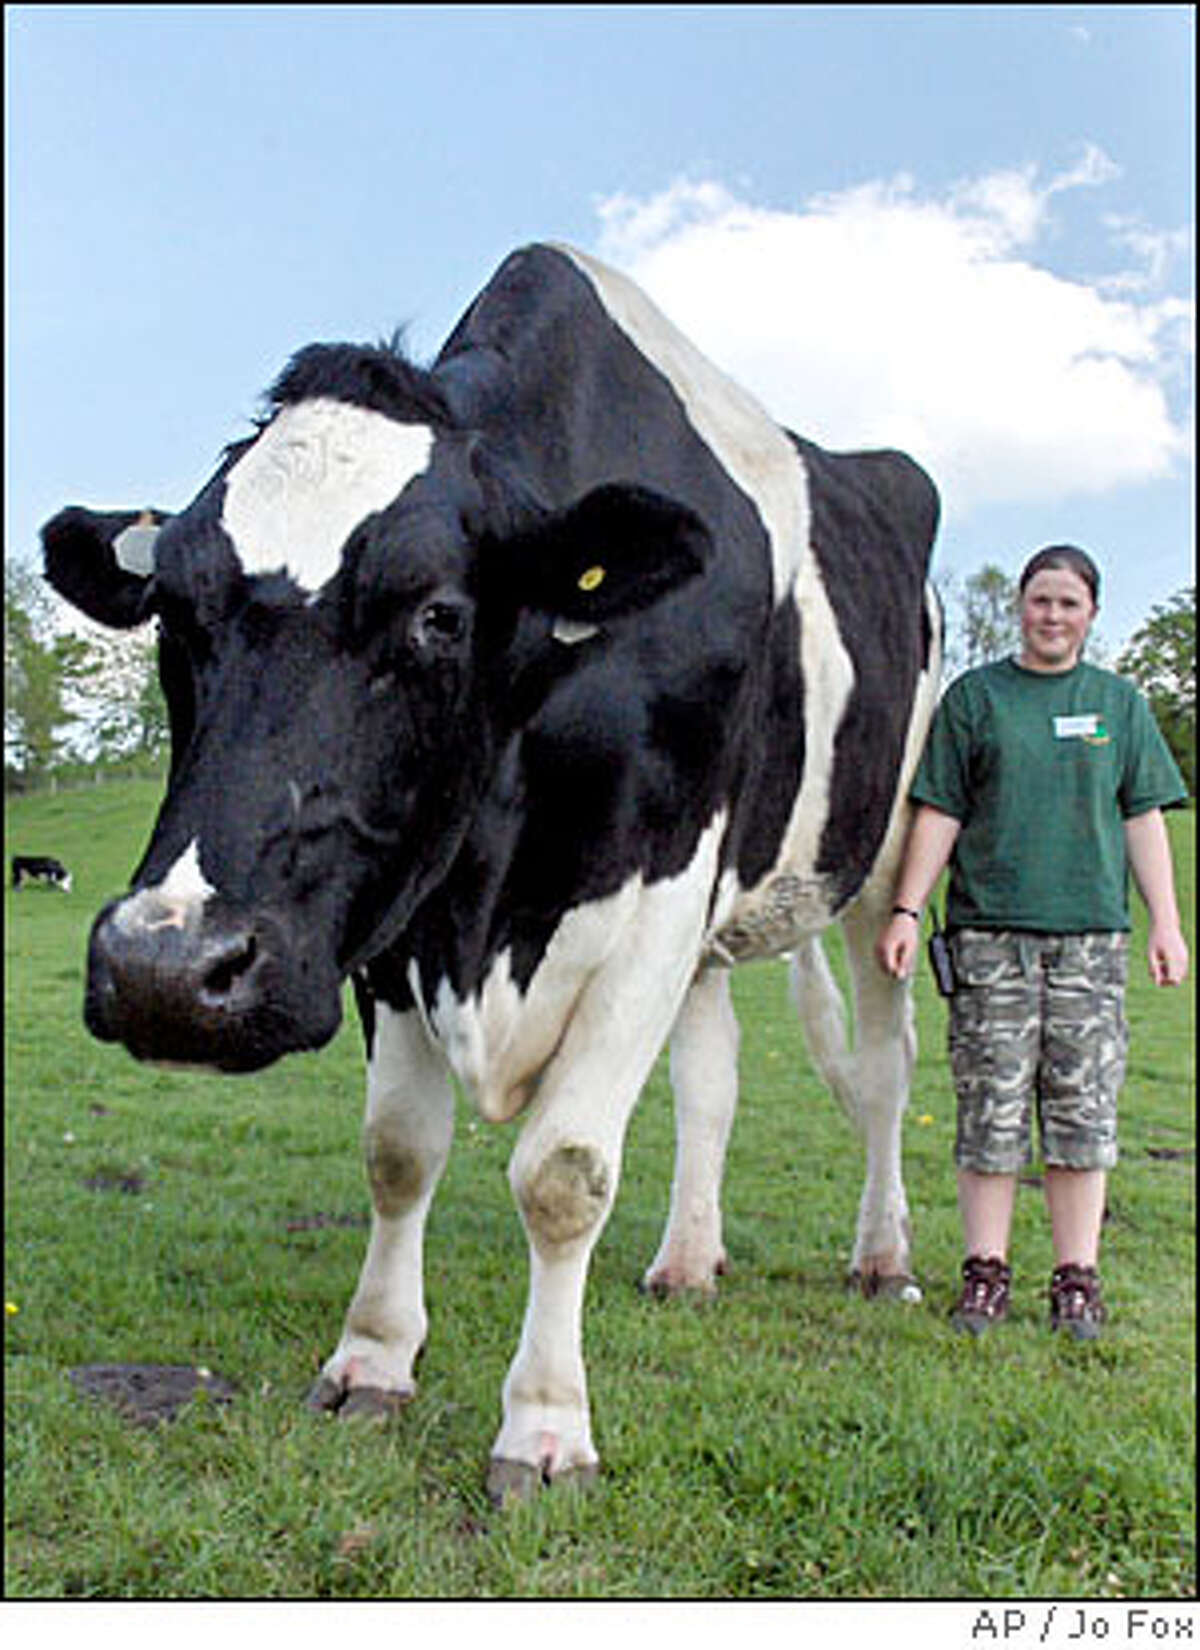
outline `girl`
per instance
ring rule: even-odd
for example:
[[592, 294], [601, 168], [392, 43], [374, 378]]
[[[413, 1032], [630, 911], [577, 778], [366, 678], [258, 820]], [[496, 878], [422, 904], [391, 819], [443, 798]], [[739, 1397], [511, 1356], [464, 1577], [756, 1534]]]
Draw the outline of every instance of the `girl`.
[[1162, 807], [1185, 800], [1186, 788], [1145, 701], [1131, 684], [1080, 659], [1098, 609], [1099, 575], [1090, 557], [1071, 545], [1039, 550], [1019, 577], [1021, 653], [968, 672], [950, 686], [939, 708], [910, 796], [917, 805], [890, 917], [876, 948], [881, 967], [899, 978], [910, 973], [919, 948], [921, 910], [948, 862], [952, 866], [946, 916], [958, 987], [950, 1000], [950, 1056], [959, 1106], [955, 1156], [966, 1251], [962, 1293], [951, 1317], [957, 1326], [977, 1334], [1006, 1316], [1011, 1280], [1008, 1245], [1019, 1168], [1029, 1160], [1033, 1111], [1038, 1112], [1055, 1266], [1050, 1285], [1050, 1325], [1081, 1339], [1094, 1339], [1105, 1316], [1097, 1267], [1107, 1172], [1116, 1162], [1116, 1110], [1127, 1042], [1124, 1000], [1128, 930], [1127, 870], [1130, 866], [1149, 913], [1148, 965], [1155, 985], [1179, 985], [1188, 969]]

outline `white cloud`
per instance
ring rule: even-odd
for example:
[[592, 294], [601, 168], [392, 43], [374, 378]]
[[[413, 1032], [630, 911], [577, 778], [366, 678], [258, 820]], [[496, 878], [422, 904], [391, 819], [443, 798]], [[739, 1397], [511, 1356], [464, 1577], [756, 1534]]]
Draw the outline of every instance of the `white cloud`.
[[713, 360], [754, 392], [780, 421], [831, 447], [902, 445], [935, 474], [949, 511], [961, 517], [976, 505], [1092, 494], [1173, 474], [1191, 453], [1191, 428], [1172, 408], [1191, 371], [1193, 304], [1162, 292], [1162, 278], [1181, 241], [1125, 220], [1102, 220], [1112, 240], [1138, 268], [1092, 280], [1065, 278], [1038, 261], [1038, 244], [1057, 228], [1053, 208], [1068, 191], [1103, 187], [1118, 171], [1102, 150], [1088, 145], [1077, 164], [1042, 183], [1032, 166], [966, 179], [938, 196], [923, 195], [905, 175], [814, 198], [795, 211], [752, 207], [720, 184], [682, 181], [646, 200], [618, 194], [599, 203], [600, 255], [628, 271]]

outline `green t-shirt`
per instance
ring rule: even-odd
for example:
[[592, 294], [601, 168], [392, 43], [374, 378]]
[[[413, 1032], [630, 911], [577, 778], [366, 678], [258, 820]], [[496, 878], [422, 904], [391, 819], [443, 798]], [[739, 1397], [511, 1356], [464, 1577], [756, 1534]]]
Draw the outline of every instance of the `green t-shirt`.
[[1186, 799], [1185, 785], [1145, 701], [1131, 682], [1082, 661], [1065, 673], [1036, 673], [1008, 658], [967, 672], [948, 687], [939, 707], [911, 791], [912, 799], [952, 816], [962, 823], [951, 863], [947, 926], [1067, 933], [1126, 930], [1130, 927], [1124, 819]]

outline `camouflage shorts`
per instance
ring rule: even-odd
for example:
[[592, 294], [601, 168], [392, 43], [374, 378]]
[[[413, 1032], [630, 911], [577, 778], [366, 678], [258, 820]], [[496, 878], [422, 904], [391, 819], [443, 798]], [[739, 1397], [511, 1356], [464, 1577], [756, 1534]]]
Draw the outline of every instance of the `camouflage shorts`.
[[1121, 932], [1059, 935], [963, 929], [951, 942], [959, 987], [950, 1001], [950, 1060], [959, 1102], [955, 1160], [959, 1167], [989, 1173], [1012, 1173], [1031, 1160], [1032, 1117], [1036, 1106], [1045, 1164], [1083, 1169], [1111, 1168], [1117, 1160], [1117, 1097], [1124, 1073], [1128, 1034], [1124, 1010], [1128, 936]]

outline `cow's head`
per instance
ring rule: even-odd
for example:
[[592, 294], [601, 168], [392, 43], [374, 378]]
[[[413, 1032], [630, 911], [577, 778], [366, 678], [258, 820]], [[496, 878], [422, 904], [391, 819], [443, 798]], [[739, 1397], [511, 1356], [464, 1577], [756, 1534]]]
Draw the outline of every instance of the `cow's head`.
[[709, 537], [693, 513], [646, 490], [613, 483], [551, 511], [484, 439], [458, 425], [434, 382], [388, 352], [325, 345], [301, 352], [275, 389], [270, 418], [255, 437], [231, 449], [213, 479], [181, 515], [66, 509], [42, 530], [48, 579], [90, 617], [119, 628], [158, 620], [160, 676], [171, 717], [170, 787], [130, 892], [101, 911], [91, 934], [85, 1015], [91, 1031], [144, 1057], [247, 1071], [327, 1040], [339, 1024], [341, 980], [396, 939], [453, 859], [504, 744], [586, 654], [589, 627], [619, 623], [702, 569]]

